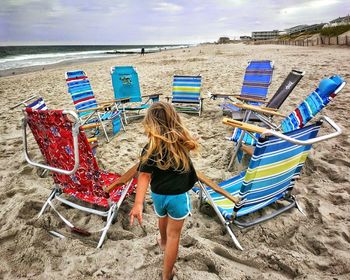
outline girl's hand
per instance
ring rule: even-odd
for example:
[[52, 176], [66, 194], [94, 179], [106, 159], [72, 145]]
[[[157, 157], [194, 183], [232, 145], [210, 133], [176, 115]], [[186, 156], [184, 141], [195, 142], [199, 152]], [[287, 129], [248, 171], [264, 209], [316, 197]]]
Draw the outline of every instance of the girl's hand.
[[142, 225], [142, 219], [143, 205], [141, 204], [134, 204], [134, 205], [131, 211], [130, 212], [129, 217], [130, 215], [130, 225], [132, 226], [134, 222], [134, 218], [138, 218], [137, 219], [140, 225]]

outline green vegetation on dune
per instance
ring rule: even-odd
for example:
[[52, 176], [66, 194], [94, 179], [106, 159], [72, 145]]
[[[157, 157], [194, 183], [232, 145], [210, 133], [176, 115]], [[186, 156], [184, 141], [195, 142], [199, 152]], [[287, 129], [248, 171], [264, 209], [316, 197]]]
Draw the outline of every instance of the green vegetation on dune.
[[344, 25], [332, 27], [328, 27], [321, 29], [321, 30], [320, 34], [324, 36], [330, 36], [330, 37], [334, 36], [338, 36], [350, 30], [350, 24], [348, 25]]

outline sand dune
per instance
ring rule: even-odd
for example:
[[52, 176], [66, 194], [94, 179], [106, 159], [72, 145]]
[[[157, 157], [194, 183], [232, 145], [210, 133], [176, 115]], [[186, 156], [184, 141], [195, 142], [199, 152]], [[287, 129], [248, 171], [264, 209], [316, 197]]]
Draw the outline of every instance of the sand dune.
[[[207, 92], [228, 93], [239, 93], [247, 60], [255, 59], [272, 59], [276, 66], [270, 92], [274, 93], [292, 68], [304, 70], [306, 74], [282, 108], [282, 112], [289, 112], [316, 87], [321, 79], [337, 73], [350, 82], [349, 64], [350, 54], [349, 49], [265, 45], [257, 46], [231, 45], [210, 45], [138, 56], [132, 56], [78, 65], [62, 66], [41, 71], [0, 78], [1, 107], [0, 148], [0, 176], [1, 182], [0, 205], [0, 279], [160, 279], [162, 255], [156, 245], [157, 225], [149, 197], [144, 218], [144, 230], [138, 226], [130, 227], [127, 215], [132, 205], [132, 200], [122, 206], [116, 224], [112, 225], [102, 250], [95, 249], [98, 236], [83, 238], [69, 232], [53, 211], [47, 211], [41, 219], [37, 220], [36, 215], [49, 194], [53, 181], [49, 178], [38, 178], [36, 170], [25, 162], [22, 151], [21, 110], [7, 111], [15, 103], [34, 94], [42, 96], [51, 109], [73, 109], [71, 100], [67, 93], [64, 76], [65, 71], [82, 68], [89, 76], [98, 101], [111, 99], [113, 94], [109, 69], [116, 65], [134, 65], [137, 69], [143, 93], [163, 93], [163, 98], [171, 93], [172, 74], [201, 74], [203, 78], [202, 96], [207, 97]], [[339, 95], [322, 113], [329, 116], [343, 128], [344, 133], [337, 138], [315, 145], [306, 164], [301, 180], [297, 182], [294, 190], [307, 214], [307, 218], [295, 210], [262, 224], [246, 230], [234, 229], [245, 251], [237, 250], [210, 209], [198, 210], [198, 202], [193, 195], [193, 216], [188, 219], [184, 228], [177, 265], [178, 279], [350, 279], [350, 195], [349, 178], [350, 174], [349, 121], [350, 88], [348, 84]], [[201, 156], [194, 158], [195, 167], [217, 181], [231, 177], [232, 173], [226, 171], [232, 144], [223, 138], [231, 133], [229, 128], [221, 124], [222, 114], [219, 107], [220, 100], [205, 99], [203, 117], [182, 115], [183, 120], [192, 132], [199, 137], [202, 147]], [[98, 148], [97, 159], [102, 168], [121, 173], [134, 163], [146, 141], [140, 121], [134, 121], [109, 144], [105, 143]], [[82, 227], [89, 229], [102, 227], [103, 221], [99, 218], [86, 215], [61, 206], [62, 213]], [[63, 240], [50, 235], [47, 231], [54, 228], [66, 236]], [[35, 148], [35, 143], [31, 143], [33, 158], [40, 160], [41, 156]]]

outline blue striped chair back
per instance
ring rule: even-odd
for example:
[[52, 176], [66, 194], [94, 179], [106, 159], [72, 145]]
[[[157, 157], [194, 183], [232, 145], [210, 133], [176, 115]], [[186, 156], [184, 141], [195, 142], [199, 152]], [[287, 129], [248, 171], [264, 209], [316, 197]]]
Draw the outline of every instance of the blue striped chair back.
[[177, 76], [177, 75], [173, 77], [173, 81], [172, 102], [175, 103], [185, 103], [200, 104], [200, 96], [202, 77], [200, 76]]
[[113, 85], [114, 95], [115, 99], [130, 98], [130, 102], [141, 102], [142, 100], [140, 87], [139, 82], [138, 75], [135, 69], [131, 66], [116, 66], [111, 69], [112, 87]]
[[48, 110], [48, 108], [45, 103], [42, 97], [41, 97], [36, 100], [25, 106], [28, 108], [32, 108], [34, 110]]
[[[68, 88], [68, 92], [71, 96], [73, 100], [76, 110], [84, 110], [98, 107], [98, 105], [88, 78], [85, 72], [81, 70], [66, 72], [66, 80]], [[82, 117], [86, 115], [90, 115], [92, 111], [88, 111], [84, 112], [78, 112], [79, 117]]]
[[[246, 70], [241, 91], [241, 95], [244, 96], [259, 98], [266, 98], [270, 84], [271, 84], [273, 71], [273, 65], [272, 61], [266, 60], [260, 61], [250, 61], [246, 69]], [[253, 104], [252, 102], [249, 103]]]

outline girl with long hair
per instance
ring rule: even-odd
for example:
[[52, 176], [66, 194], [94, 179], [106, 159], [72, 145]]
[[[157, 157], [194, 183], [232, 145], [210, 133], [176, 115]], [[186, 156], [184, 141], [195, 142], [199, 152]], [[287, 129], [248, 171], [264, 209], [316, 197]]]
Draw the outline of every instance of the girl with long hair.
[[158, 221], [160, 236], [158, 242], [161, 249], [164, 250], [164, 257], [162, 279], [167, 280], [172, 279], [175, 273], [174, 266], [177, 257], [180, 237], [185, 218], [190, 214], [191, 208], [190, 197], [188, 193], [198, 179], [190, 158], [190, 151], [197, 151], [199, 145], [182, 123], [180, 118], [170, 103], [162, 102], [156, 102], [151, 105], [146, 114], [143, 123], [148, 139], [148, 143], [143, 150], [140, 159], [138, 183], [135, 201], [134, 205], [130, 213], [130, 223], [133, 224], [135, 217], [141, 225], [142, 221], [143, 203], [148, 186], [151, 185], [151, 195], [153, 202], [155, 212], [158, 217]]

